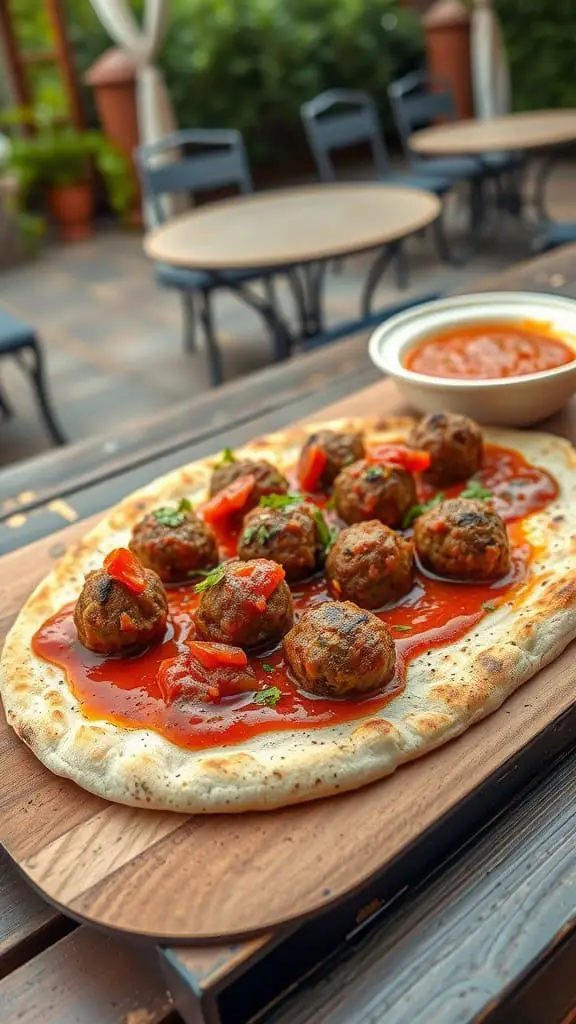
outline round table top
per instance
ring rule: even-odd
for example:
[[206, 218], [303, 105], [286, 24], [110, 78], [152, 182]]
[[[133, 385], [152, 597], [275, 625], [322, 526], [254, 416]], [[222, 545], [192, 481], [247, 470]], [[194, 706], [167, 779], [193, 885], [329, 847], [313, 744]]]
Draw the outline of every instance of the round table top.
[[576, 109], [567, 109], [514, 113], [485, 120], [471, 119], [443, 124], [416, 131], [410, 138], [410, 148], [419, 154], [431, 156], [471, 155], [491, 152], [538, 149], [576, 140]]
[[405, 237], [427, 226], [439, 215], [441, 206], [436, 196], [426, 191], [376, 183], [334, 184], [273, 190], [213, 203], [178, 216], [147, 234], [144, 240], [145, 253], [154, 260], [194, 269], [229, 270], [291, 266], [334, 258], [378, 247]]

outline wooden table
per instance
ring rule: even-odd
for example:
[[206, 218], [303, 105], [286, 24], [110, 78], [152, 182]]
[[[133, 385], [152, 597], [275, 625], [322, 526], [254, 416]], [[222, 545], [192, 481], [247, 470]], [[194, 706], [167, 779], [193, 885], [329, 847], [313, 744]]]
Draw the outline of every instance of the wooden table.
[[[441, 205], [437, 197], [429, 192], [376, 183], [348, 184], [335, 183], [280, 189], [221, 201], [182, 214], [148, 233], [144, 241], [144, 250], [151, 259], [177, 266], [212, 272], [218, 281], [226, 271], [259, 270], [287, 272], [300, 313], [301, 329], [297, 335], [289, 331], [285, 323], [278, 324], [275, 332], [286, 335], [285, 344], [290, 348], [295, 337], [316, 335], [322, 329], [321, 290], [324, 270], [328, 261], [368, 250], [385, 247], [368, 275], [362, 306], [368, 310], [371, 296], [382, 273], [400, 241], [429, 225], [439, 216]], [[278, 311], [268, 302], [238, 283], [232, 286], [266, 317], [278, 319]]]
[[545, 149], [552, 146], [568, 144], [576, 140], [576, 109], [514, 113], [490, 119], [471, 119], [442, 124], [419, 130], [410, 136], [409, 144], [413, 151], [424, 156], [480, 155], [490, 152]]
[[[512, 765], [491, 805], [471, 811], [468, 832], [453, 835], [450, 849], [430, 849], [429, 875], [382, 900], [377, 891], [362, 893], [363, 904], [345, 905], [288, 933], [224, 948], [152, 950], [69, 922], [34, 895], [4, 858], [0, 864], [0, 1018], [6, 1024], [44, 1022], [149, 1024], [175, 1022], [173, 997], [184, 1021], [197, 1024], [200, 1005], [208, 1024], [221, 1020], [240, 1024], [263, 1005], [266, 1024], [467, 1024], [480, 1018], [494, 1024], [566, 1024], [575, 1005], [576, 762], [573, 715], [553, 741], [561, 762], [549, 764], [544, 751], [540, 778], [520, 788], [511, 805], [506, 803], [518, 787], [519, 765]], [[360, 400], [365, 413], [386, 408], [390, 388], [367, 363], [364, 336], [241, 381], [207, 400], [199, 410], [191, 403], [139, 429], [52, 453], [1, 474], [6, 519], [0, 529], [13, 548], [43, 536], [72, 517], [93, 513], [170, 466], [303, 417], [315, 417], [329, 401], [337, 403], [319, 414], [329, 416], [359, 408], [356, 390], [367, 387]], [[480, 283], [479, 288], [530, 288], [576, 295], [576, 247], [570, 247]], [[56, 535], [47, 541], [55, 557], [60, 545]], [[278, 1003], [277, 995], [298, 982]], [[81, 521], [75, 528], [80, 536], [85, 528]], [[575, 407], [568, 410], [574, 427]], [[301, 978], [316, 963], [314, 973]]]
[[532, 201], [537, 224], [549, 219], [546, 211], [544, 194], [547, 180], [550, 173], [557, 148], [576, 142], [576, 109], [564, 109], [514, 113], [490, 119], [471, 119], [436, 125], [417, 131], [410, 136], [409, 144], [412, 151], [424, 157], [480, 156], [492, 153], [511, 152], [536, 153], [542, 151], [553, 151], [543, 162], [535, 178]]

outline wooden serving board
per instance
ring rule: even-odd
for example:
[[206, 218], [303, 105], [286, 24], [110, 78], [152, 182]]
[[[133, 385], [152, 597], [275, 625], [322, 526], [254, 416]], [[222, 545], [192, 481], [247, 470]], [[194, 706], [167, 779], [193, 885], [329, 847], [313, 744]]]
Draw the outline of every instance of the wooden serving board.
[[[574, 701], [574, 651], [570, 649], [515, 693], [500, 710], [451, 743], [398, 770], [393, 776], [349, 794], [278, 811], [230, 816], [191, 816], [134, 809], [111, 804], [48, 772], [1, 719], [0, 744], [2, 842], [23, 873], [50, 900], [72, 916], [110, 928], [152, 937], [160, 942], [203, 942], [259, 934], [283, 923], [304, 918], [338, 901], [421, 842], [425, 860], [427, 834], [468, 800], [475, 791], [515, 768], [515, 757], [545, 731], [563, 728]], [[1, 613], [0, 638], [2, 642], [22, 603], [68, 545], [80, 538], [97, 516], [0, 560]], [[402, 412], [390, 384], [380, 384], [316, 414], [314, 420], [361, 412], [388, 414]]]

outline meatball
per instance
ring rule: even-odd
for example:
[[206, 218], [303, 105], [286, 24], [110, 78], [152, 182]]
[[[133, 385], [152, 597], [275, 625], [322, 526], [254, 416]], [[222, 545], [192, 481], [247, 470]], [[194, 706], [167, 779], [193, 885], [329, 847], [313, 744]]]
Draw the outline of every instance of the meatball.
[[343, 469], [336, 478], [334, 494], [335, 505], [339, 515], [348, 523], [358, 523], [363, 521], [377, 519], [389, 526], [398, 526], [409, 508], [417, 502], [415, 483], [411, 474], [404, 467], [388, 465], [374, 464], [366, 460], [361, 460]]
[[292, 674], [304, 689], [323, 696], [336, 697], [355, 697], [381, 690], [395, 674], [395, 650], [393, 640], [386, 624], [371, 612], [363, 610], [353, 603], [346, 602], [327, 602], [310, 609], [290, 631], [283, 641], [284, 653]]
[[255, 508], [244, 518], [244, 525], [238, 548], [238, 554], [241, 559], [268, 558], [280, 564], [284, 568], [287, 580], [298, 580], [310, 575], [319, 567], [323, 553], [323, 547], [319, 540], [314, 507], [306, 503], [292, 504], [277, 508]]
[[417, 554], [423, 566], [439, 576], [464, 580], [485, 580], [503, 577], [509, 572], [511, 564], [508, 540], [505, 524], [495, 511], [483, 501], [455, 498], [436, 505], [416, 520], [414, 528], [414, 541]]
[[[342, 468], [364, 457], [365, 451], [362, 433], [356, 432], [338, 432], [330, 430], [323, 430], [310, 435], [303, 448], [300, 456], [299, 471], [302, 486], [307, 490], [316, 490], [326, 488], [332, 485], [336, 477]], [[312, 486], [308, 486], [305, 474], [306, 470], [307, 458], [314, 448], [319, 448], [325, 457], [325, 463], [319, 475]]]
[[165, 592], [158, 575], [150, 569], [143, 569], [144, 589], [138, 593], [114, 578], [103, 568], [88, 573], [74, 610], [74, 620], [80, 642], [88, 649], [99, 654], [108, 655], [124, 653], [134, 654], [142, 651], [152, 643], [163, 638], [167, 622], [168, 604]]
[[378, 608], [403, 596], [411, 590], [413, 582], [413, 547], [411, 541], [405, 539], [377, 520], [359, 523], [342, 530], [329, 552], [326, 563], [326, 573], [332, 589], [339, 598], [352, 601], [361, 607], [371, 609]]
[[219, 556], [215, 538], [207, 527], [190, 508], [182, 509], [160, 508], [145, 516], [134, 528], [129, 546], [142, 564], [156, 572], [163, 581], [169, 583], [187, 579], [197, 571], [212, 568], [218, 563]]
[[252, 475], [255, 479], [254, 487], [243, 509], [242, 514], [257, 505], [262, 496], [274, 493], [279, 494], [287, 493], [289, 486], [287, 479], [270, 463], [264, 459], [260, 460], [240, 459], [218, 465], [213, 471], [210, 484], [210, 498], [243, 476]]
[[293, 605], [291, 592], [286, 582], [283, 568], [274, 562], [262, 558], [245, 562], [235, 559], [221, 566], [214, 583], [209, 578], [196, 589], [201, 589], [202, 595], [196, 615], [196, 625], [200, 636], [204, 639], [245, 648], [276, 644], [293, 625]]
[[431, 457], [431, 464], [425, 475], [438, 484], [448, 484], [467, 479], [478, 471], [482, 461], [483, 445], [482, 434], [479, 427], [474, 421], [463, 415], [449, 413], [429, 414], [412, 428], [408, 440], [409, 446], [427, 451]]

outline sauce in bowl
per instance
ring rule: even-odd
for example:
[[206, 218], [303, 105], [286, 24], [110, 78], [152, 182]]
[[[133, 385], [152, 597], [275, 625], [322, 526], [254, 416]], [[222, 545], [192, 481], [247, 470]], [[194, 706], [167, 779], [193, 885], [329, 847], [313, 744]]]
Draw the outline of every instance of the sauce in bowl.
[[547, 324], [533, 322], [517, 323], [496, 322], [464, 327], [455, 327], [448, 331], [425, 338], [407, 353], [404, 362], [405, 367], [413, 372], [435, 377], [465, 379], [495, 379], [521, 376], [549, 370], [574, 361], [576, 352], [567, 344], [550, 333]]

